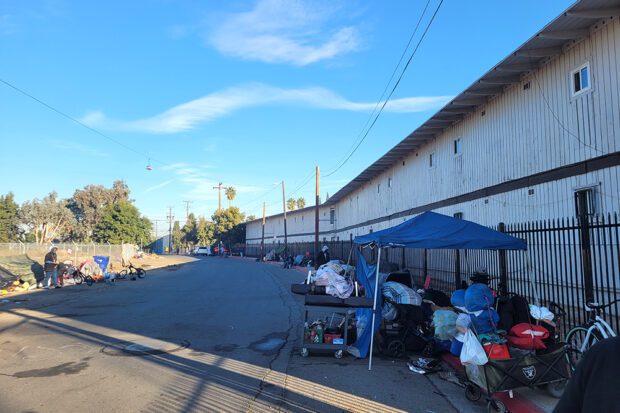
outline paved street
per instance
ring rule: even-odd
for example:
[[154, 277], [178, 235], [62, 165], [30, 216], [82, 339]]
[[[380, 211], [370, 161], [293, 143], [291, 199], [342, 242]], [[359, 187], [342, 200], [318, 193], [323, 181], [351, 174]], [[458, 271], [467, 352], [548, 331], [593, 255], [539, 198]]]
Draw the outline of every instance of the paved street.
[[208, 257], [183, 266], [149, 272], [145, 280], [118, 282], [112, 285], [79, 286], [24, 295], [21, 303], [4, 304], [0, 309], [0, 389], [0, 411], [7, 412], [176, 412], [199, 411], [235, 412], [244, 411], [338, 412], [342, 411], [375, 412], [403, 411], [414, 412], [484, 412], [484, 406], [466, 401], [461, 388], [436, 376], [431, 378], [410, 373], [403, 361], [376, 359], [372, 373], [367, 371], [366, 361], [346, 357], [338, 361], [330, 356], [302, 358], [298, 352], [302, 312], [299, 298], [290, 294], [290, 284], [304, 278], [301, 273], [247, 260]]

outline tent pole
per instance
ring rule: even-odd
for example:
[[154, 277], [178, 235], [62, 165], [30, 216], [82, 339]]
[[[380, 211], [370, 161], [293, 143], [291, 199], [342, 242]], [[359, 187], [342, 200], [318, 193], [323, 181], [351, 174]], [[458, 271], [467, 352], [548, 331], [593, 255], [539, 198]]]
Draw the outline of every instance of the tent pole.
[[381, 247], [379, 247], [378, 251], [376, 268], [375, 283], [374, 295], [373, 310], [372, 322], [370, 327], [371, 329], [371, 339], [369, 353], [369, 367], [368, 365], [369, 372], [372, 368], [372, 356], [374, 340], [374, 327], [377, 308], [377, 302], [379, 279], [379, 272], [381, 256]]

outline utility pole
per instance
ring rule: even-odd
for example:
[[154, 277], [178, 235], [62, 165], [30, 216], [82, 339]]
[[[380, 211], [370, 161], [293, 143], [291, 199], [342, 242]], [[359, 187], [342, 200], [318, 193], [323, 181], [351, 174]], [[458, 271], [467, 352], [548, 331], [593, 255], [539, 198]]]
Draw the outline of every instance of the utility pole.
[[188, 200], [184, 201], [183, 201], [186, 205], [186, 221], [189, 215], [190, 206], [192, 203], [192, 201], [186, 201]]
[[319, 246], [319, 214], [320, 192], [320, 171], [319, 166], [316, 166], [316, 185], [315, 192], [316, 196], [315, 205], [315, 230], [314, 253], [314, 261], [316, 265], [316, 260], [318, 256]]
[[218, 191], [218, 211], [222, 210], [221, 209], [221, 190], [224, 188], [222, 182], [221, 182], [217, 185], [219, 186], [214, 186], [213, 189], [217, 189]]
[[263, 203], [263, 207], [262, 226], [261, 247], [261, 253], [260, 260], [262, 263], [264, 256], [264, 240], [265, 232], [266, 212], [266, 205], [264, 201]]
[[172, 225], [174, 217], [172, 213], [172, 207], [169, 207], [169, 211], [167, 217], [167, 218], [169, 222], [169, 231], [168, 248], [168, 252], [171, 253], [172, 251]]
[[287, 243], [287, 213], [286, 206], [285, 187], [285, 183], [286, 182], [282, 181], [282, 198], [283, 202], [284, 220], [284, 252], [286, 256], [288, 254]]

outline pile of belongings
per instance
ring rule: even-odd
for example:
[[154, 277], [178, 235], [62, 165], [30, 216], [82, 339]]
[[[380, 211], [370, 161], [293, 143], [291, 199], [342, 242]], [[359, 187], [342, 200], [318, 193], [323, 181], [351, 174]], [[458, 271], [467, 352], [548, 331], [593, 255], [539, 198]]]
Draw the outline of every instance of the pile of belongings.
[[394, 304], [421, 306], [422, 302], [422, 297], [413, 289], [401, 283], [393, 281], [388, 281], [383, 283], [382, 288], [382, 294], [384, 298], [382, 309], [382, 318], [388, 321], [394, 321], [398, 316], [398, 310]]
[[325, 286], [326, 293], [335, 297], [344, 299], [350, 297], [354, 290], [354, 286], [350, 276], [356, 271], [354, 267], [342, 263], [336, 260], [323, 264], [316, 272], [312, 279], [315, 286]]
[[90, 276], [94, 278], [103, 277], [103, 271], [97, 262], [93, 260], [89, 260], [81, 263], [80, 266], [80, 272], [86, 276]]

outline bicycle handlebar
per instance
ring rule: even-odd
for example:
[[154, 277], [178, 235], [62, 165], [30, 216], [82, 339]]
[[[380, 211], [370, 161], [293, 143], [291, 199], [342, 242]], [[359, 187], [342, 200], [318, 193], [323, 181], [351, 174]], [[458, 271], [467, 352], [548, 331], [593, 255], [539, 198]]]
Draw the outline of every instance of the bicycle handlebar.
[[595, 310], [599, 310], [604, 308], [609, 307], [614, 304], [618, 302], [620, 302], [620, 298], [617, 299], [612, 301], [606, 304], [602, 304], [600, 305], [597, 303], [586, 303], [586, 306], [591, 309]]

